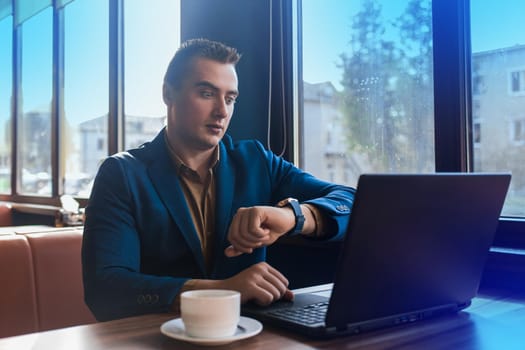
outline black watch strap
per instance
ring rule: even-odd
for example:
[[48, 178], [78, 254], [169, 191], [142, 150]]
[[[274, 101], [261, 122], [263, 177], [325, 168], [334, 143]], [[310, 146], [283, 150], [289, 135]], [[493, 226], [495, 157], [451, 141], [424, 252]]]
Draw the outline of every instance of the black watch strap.
[[290, 236], [299, 234], [302, 232], [305, 220], [300, 204], [298, 200], [294, 198], [287, 198], [281, 201], [276, 205], [279, 207], [283, 207], [290, 206], [294, 213], [296, 221], [295, 223], [295, 227], [285, 235]]

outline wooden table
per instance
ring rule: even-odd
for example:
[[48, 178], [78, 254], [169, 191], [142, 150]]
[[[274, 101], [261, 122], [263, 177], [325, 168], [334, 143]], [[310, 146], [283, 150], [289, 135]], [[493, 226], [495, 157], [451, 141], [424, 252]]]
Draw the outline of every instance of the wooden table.
[[[267, 326], [257, 336], [219, 347], [209, 347], [213, 349], [269, 349], [273, 350], [290, 349], [460, 349], [525, 349], [525, 301], [511, 296], [501, 297], [494, 297], [490, 295], [482, 295], [474, 299], [472, 306], [459, 314], [363, 334], [327, 340], [319, 340], [311, 339]], [[118, 320], [0, 339], [0, 349], [46, 349], [90, 350], [99, 349], [201, 349], [206, 348], [175, 340], [161, 334], [159, 329], [162, 323], [176, 317], [176, 314], [154, 314]]]

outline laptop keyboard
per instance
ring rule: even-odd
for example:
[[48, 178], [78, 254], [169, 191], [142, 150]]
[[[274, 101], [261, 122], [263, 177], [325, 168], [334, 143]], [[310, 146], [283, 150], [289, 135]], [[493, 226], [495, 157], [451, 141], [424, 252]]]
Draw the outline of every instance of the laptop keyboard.
[[299, 308], [281, 309], [273, 311], [268, 313], [280, 319], [308, 325], [324, 322], [328, 306], [328, 301], [312, 304]]

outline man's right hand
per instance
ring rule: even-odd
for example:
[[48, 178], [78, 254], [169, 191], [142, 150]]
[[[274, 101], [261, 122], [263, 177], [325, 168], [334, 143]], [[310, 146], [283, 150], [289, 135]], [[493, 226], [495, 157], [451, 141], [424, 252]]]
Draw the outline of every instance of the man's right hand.
[[268, 305], [280, 299], [289, 300], [293, 300], [293, 294], [288, 288], [289, 281], [277, 270], [265, 262], [260, 262], [246, 269], [234, 276], [223, 281], [226, 289], [232, 289], [241, 292], [241, 303], [252, 301], [260, 305]]
[[[293, 300], [293, 294], [288, 288], [289, 281], [277, 270], [265, 262], [261, 262], [251, 266], [230, 278], [222, 280], [200, 280], [196, 279], [190, 280], [184, 285], [181, 291], [200, 289], [227, 289], [239, 291], [241, 294], [241, 303], [252, 301], [259, 305], [268, 305], [280, 299], [289, 300]], [[179, 306], [174, 304], [175, 310]]]

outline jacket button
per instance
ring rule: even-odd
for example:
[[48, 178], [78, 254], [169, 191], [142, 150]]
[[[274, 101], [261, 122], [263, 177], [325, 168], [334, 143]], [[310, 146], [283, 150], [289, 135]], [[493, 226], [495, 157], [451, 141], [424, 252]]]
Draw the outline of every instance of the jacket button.
[[337, 208], [336, 209], [342, 212], [346, 212], [350, 210], [349, 209], [348, 206], [344, 205], [339, 205], [335, 207]]

